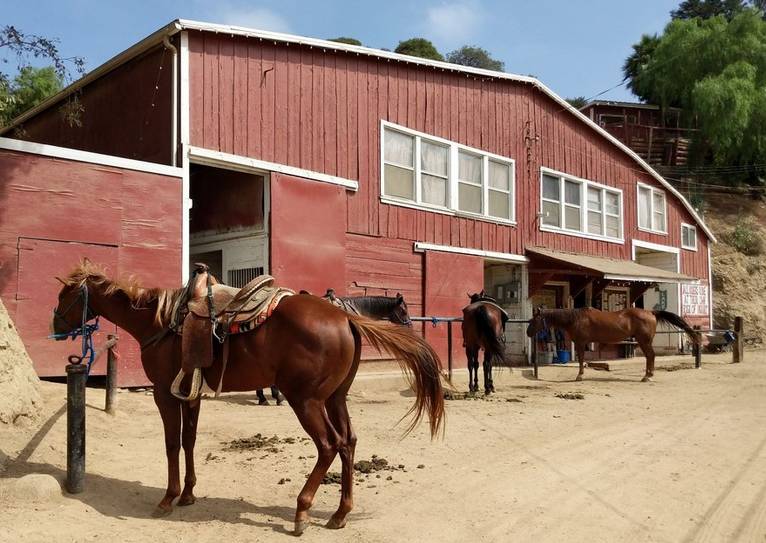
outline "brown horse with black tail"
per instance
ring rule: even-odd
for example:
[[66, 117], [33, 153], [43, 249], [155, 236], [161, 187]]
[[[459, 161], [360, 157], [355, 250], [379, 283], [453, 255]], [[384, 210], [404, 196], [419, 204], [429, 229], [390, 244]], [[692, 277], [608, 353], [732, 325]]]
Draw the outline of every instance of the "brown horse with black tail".
[[592, 308], [568, 309], [549, 309], [535, 308], [527, 330], [528, 337], [532, 337], [542, 330], [552, 326], [563, 330], [574, 343], [580, 370], [575, 380], [582, 380], [584, 369], [584, 358], [585, 348], [588, 343], [614, 344], [633, 337], [646, 357], [646, 370], [642, 381], [650, 381], [654, 374], [655, 353], [652, 344], [658, 323], [666, 324], [686, 332], [694, 344], [698, 343], [698, 335], [684, 319], [673, 313], [666, 311], [652, 311], [636, 308], [632, 308], [614, 312], [607, 312]]
[[[349, 314], [313, 296], [293, 295], [283, 299], [265, 322], [252, 331], [229, 336], [228, 364], [221, 383], [222, 391], [248, 391], [276, 384], [287, 399], [304, 429], [314, 441], [318, 453], [316, 463], [298, 496], [295, 518], [295, 534], [301, 534], [308, 525], [309, 511], [320, 483], [337, 454], [343, 463], [340, 505], [327, 524], [329, 528], [342, 528], [353, 505], [353, 469], [356, 440], [347, 408], [346, 397], [358, 369], [363, 338], [376, 348], [390, 352], [411, 376], [416, 398], [410, 412], [415, 415], [407, 432], [424, 416], [428, 415], [432, 438], [443, 424], [444, 402], [439, 359], [433, 349], [408, 328]], [[154, 386], [153, 394], [163, 422], [168, 469], [167, 491], [157, 507], [160, 513], [169, 514], [177, 497], [179, 505], [191, 505], [195, 500], [193, 489], [195, 485], [194, 450], [200, 406], [200, 400], [181, 401], [171, 393], [171, 384], [181, 368], [181, 335], [163, 333], [171, 317], [174, 302], [181, 290], [142, 288], [133, 281], [113, 281], [102, 270], [85, 261], [64, 279], [54, 314], [53, 328], [56, 333], [67, 333], [82, 326], [81, 318], [90, 319], [100, 315], [124, 329], [142, 345], [141, 359], [145, 373]], [[223, 372], [221, 348], [216, 348], [212, 366], [202, 369], [206, 383], [219, 383]], [[186, 472], [183, 490], [181, 486], [178, 455], [182, 446], [185, 454]]]
[[482, 292], [469, 295], [471, 303], [463, 309], [463, 321], [461, 325], [469, 372], [469, 392], [478, 392], [479, 388], [478, 384], [479, 350], [483, 349], [485, 354], [483, 368], [485, 394], [489, 394], [495, 391], [492, 377], [493, 359], [505, 364], [505, 348], [504, 335], [505, 325], [509, 318], [506, 312], [497, 304], [496, 300]]

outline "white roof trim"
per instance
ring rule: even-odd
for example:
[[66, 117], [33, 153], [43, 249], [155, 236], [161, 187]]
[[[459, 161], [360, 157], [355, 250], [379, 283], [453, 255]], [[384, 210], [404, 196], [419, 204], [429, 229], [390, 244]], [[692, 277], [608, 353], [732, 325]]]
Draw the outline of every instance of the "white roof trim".
[[700, 279], [692, 280], [685, 280], [666, 278], [649, 277], [627, 276], [623, 276], [611, 274], [605, 274], [603, 277], [608, 280], [640, 282], [661, 283], [686, 284], [700, 284]]
[[0, 150], [7, 150], [81, 162], [144, 172], [179, 178], [183, 177], [183, 169], [175, 167], [154, 163], [72, 149], [2, 137], [0, 137]]
[[475, 249], [434, 244], [423, 242], [414, 242], [414, 252], [437, 251], [461, 254], [475, 256], [479, 256], [491, 259], [517, 263], [525, 263], [530, 260], [522, 255]]
[[357, 191], [359, 185], [358, 181], [330, 175], [287, 165], [270, 162], [243, 156], [226, 153], [193, 146], [189, 146], [189, 158], [192, 163], [238, 170], [248, 173], [270, 173], [275, 172], [341, 186], [352, 191]]
[[445, 62], [429, 60], [361, 46], [356, 46], [325, 40], [229, 25], [216, 24], [184, 19], [178, 19], [165, 26], [147, 38], [112, 59], [37, 107], [12, 122], [11, 128], [66, 96], [70, 93], [150, 47], [162, 41], [163, 35], [172, 35], [183, 29], [210, 32], [269, 40], [285, 43], [291, 43], [374, 57], [485, 77], [514, 81], [533, 85], [579, 119], [634, 159], [638, 164], [682, 202], [684, 206], [711, 241], [715, 242], [716, 238], [686, 199], [647, 163], [634, 152], [537, 79], [532, 77], [463, 66]]

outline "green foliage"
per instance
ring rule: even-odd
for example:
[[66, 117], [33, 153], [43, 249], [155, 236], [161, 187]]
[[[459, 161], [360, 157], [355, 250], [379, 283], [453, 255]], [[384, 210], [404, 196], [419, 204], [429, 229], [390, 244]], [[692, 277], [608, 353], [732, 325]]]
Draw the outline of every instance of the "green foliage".
[[740, 217], [736, 224], [734, 229], [727, 236], [726, 241], [740, 252], [746, 255], [753, 256], [762, 254], [764, 250], [764, 245], [763, 240], [758, 231], [756, 226], [752, 220]]
[[12, 81], [0, 84], [0, 126], [4, 125], [25, 111], [37, 105], [50, 96], [61, 90], [62, 86], [62, 80], [54, 67], [36, 68], [29, 66], [24, 66]]
[[583, 107], [588, 103], [587, 99], [583, 96], [577, 96], [579, 97], [567, 98], [566, 97], [566, 101], [571, 105], [577, 109], [581, 109]]
[[446, 58], [448, 62], [460, 65], [497, 71], [504, 71], [504, 63], [499, 60], [493, 59], [488, 51], [478, 46], [470, 46], [466, 45], [449, 53]]
[[717, 16], [722, 15], [729, 20], [745, 9], [748, 3], [742, 0], [684, 0], [677, 9], [670, 12], [673, 19], [690, 19], [697, 18], [706, 19]]
[[361, 41], [357, 39], [349, 37], [339, 37], [335, 38], [328, 39], [331, 41], [350, 45], [361, 46], [363, 45]]
[[628, 83], [628, 87], [636, 96], [641, 96], [650, 93], [650, 89], [641, 87], [645, 82], [645, 78], [637, 77], [645, 71], [661, 39], [656, 34], [652, 35], [643, 34], [640, 41], [632, 46], [633, 52], [625, 61], [623, 65], [623, 74]]
[[396, 53], [440, 61], [444, 61], [444, 57], [438, 51], [431, 41], [424, 38], [416, 38], [418, 37], [402, 41], [401, 40], [395, 50]]

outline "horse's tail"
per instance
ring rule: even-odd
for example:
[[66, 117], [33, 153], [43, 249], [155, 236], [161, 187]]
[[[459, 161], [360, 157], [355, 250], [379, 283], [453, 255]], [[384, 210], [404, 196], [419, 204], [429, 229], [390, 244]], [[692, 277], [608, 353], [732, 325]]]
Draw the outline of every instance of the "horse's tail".
[[349, 314], [348, 318], [351, 325], [360, 335], [379, 351], [387, 351], [395, 357], [416, 392], [416, 401], [403, 418], [415, 414], [404, 435], [412, 431], [422, 418], [424, 414], [428, 415], [432, 439], [439, 432], [444, 420], [444, 394], [440, 378], [441, 372], [441, 363], [437, 354], [427, 342], [415, 334], [408, 328], [383, 321], [375, 321], [365, 317]]
[[496, 332], [495, 328], [490, 317], [488, 308], [483, 303], [476, 309], [476, 322], [478, 334], [483, 340], [485, 350], [492, 358], [500, 360], [502, 364], [505, 364], [505, 347], [502, 341]]
[[652, 313], [655, 317], [658, 323], [664, 323], [684, 331], [689, 337], [694, 344], [698, 344], [699, 340], [697, 332], [680, 316], [671, 312], [665, 311], [652, 311]]

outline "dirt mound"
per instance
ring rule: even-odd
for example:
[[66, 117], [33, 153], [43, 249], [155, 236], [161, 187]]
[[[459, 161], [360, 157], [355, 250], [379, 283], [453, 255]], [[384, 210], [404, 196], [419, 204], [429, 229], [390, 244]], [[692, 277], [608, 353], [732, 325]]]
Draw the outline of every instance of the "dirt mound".
[[39, 380], [33, 368], [32, 363], [13, 323], [9, 316], [3, 304], [0, 300], [0, 424], [18, 424], [32, 421], [37, 418], [42, 407], [42, 400], [39, 390]]

